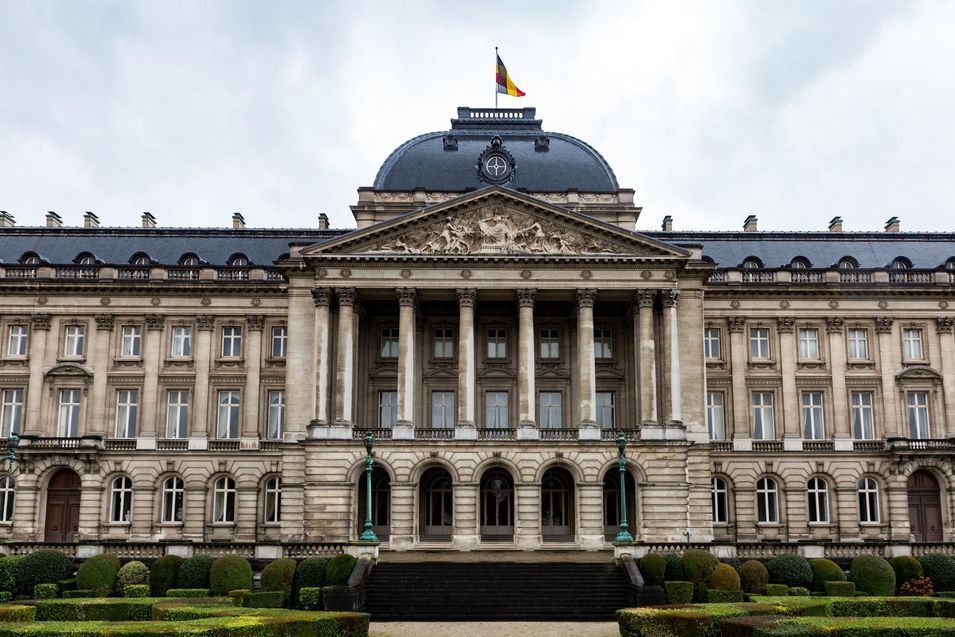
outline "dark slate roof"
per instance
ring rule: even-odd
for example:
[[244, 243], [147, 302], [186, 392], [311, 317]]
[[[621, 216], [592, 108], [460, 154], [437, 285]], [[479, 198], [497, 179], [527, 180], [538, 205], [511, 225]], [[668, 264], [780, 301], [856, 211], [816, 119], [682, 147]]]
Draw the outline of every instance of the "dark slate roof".
[[[615, 192], [619, 189], [615, 175], [603, 157], [587, 143], [566, 134], [542, 131], [541, 120], [535, 119], [536, 109], [475, 109], [460, 107], [450, 131], [434, 132], [415, 137], [398, 147], [383, 163], [375, 179], [374, 189], [381, 191], [411, 191], [421, 187], [427, 191], [460, 192], [485, 186], [478, 176], [477, 161], [494, 136], [500, 136], [506, 149], [514, 158], [516, 167], [514, 179], [505, 185], [510, 188], [532, 192], [565, 192], [570, 189], [586, 192]], [[444, 139], [449, 134], [456, 140], [456, 150], [446, 150]], [[547, 151], [536, 148], [536, 140], [542, 136], [548, 139]], [[496, 116], [483, 118], [480, 114]], [[502, 117], [511, 114], [513, 118]]]

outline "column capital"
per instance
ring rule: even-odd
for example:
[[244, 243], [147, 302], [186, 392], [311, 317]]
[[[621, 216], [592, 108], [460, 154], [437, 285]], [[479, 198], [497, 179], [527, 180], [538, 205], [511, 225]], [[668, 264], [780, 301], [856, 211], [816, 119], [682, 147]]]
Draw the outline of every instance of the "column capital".
[[214, 316], [207, 314], [197, 315], [197, 326], [199, 330], [208, 331], [213, 330], [214, 326]]
[[880, 316], [875, 318], [875, 329], [876, 333], [891, 333], [893, 327], [894, 321], [893, 317], [884, 316]]
[[661, 291], [662, 302], [664, 307], [675, 307], [679, 301], [680, 291], [672, 288], [668, 288]]
[[403, 307], [415, 307], [417, 296], [417, 291], [415, 288], [405, 287], [396, 288], [399, 305]]
[[738, 316], [733, 317], [729, 317], [728, 322], [730, 332], [741, 333], [744, 331], [746, 322], [746, 317]]
[[254, 315], [247, 315], [246, 318], [248, 329], [251, 331], [260, 331], [264, 329], [264, 316], [260, 314]]
[[356, 289], [352, 287], [347, 288], [335, 288], [336, 297], [339, 305], [342, 306], [354, 306], [357, 300], [358, 295]]
[[94, 318], [97, 330], [106, 331], [110, 331], [114, 329], [115, 321], [115, 316], [112, 314], [96, 314]]
[[331, 302], [331, 290], [328, 288], [314, 288], [311, 292], [314, 303], [317, 306], [329, 306]]
[[31, 318], [31, 328], [34, 330], [49, 330], [51, 326], [51, 314], [47, 313], [41, 313], [39, 314], [34, 314]]
[[459, 307], [473, 307], [476, 303], [477, 292], [476, 288], [457, 288], [456, 291]]
[[826, 319], [828, 333], [842, 333], [844, 329], [844, 319], [837, 317], [830, 317]]
[[145, 323], [147, 331], [159, 331], [163, 330], [165, 323], [165, 316], [160, 314], [147, 314], [145, 317]]
[[597, 290], [592, 288], [576, 289], [576, 298], [578, 307], [586, 307], [593, 308], [597, 294]]
[[941, 334], [942, 333], [953, 333], [953, 327], [955, 327], [955, 317], [945, 316], [947, 317], [937, 317], [936, 322], [937, 332]]
[[634, 303], [640, 308], [649, 308], [653, 306], [656, 297], [657, 291], [652, 289], [641, 289], [634, 292], [633, 299]]
[[777, 319], [778, 331], [782, 333], [785, 332], [793, 332], [795, 325], [795, 317], [781, 317]]
[[519, 307], [533, 307], [534, 305], [536, 293], [536, 289], [530, 288], [519, 288], [517, 292], [518, 303]]

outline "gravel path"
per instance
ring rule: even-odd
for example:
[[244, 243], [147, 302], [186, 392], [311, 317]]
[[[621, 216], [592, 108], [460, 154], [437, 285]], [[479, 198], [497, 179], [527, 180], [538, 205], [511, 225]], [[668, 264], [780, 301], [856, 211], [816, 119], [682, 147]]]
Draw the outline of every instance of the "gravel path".
[[590, 623], [582, 622], [459, 622], [437, 623], [413, 622], [371, 622], [369, 637], [619, 637], [618, 624], [611, 622]]

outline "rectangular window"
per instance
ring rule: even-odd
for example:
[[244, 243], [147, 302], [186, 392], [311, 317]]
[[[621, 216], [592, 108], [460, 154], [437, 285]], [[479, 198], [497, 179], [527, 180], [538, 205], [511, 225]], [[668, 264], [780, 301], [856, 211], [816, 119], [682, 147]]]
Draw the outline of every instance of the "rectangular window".
[[502, 392], [493, 391], [485, 393], [486, 409], [486, 428], [491, 429], [504, 429], [508, 428], [508, 392]]
[[455, 395], [453, 391], [433, 391], [431, 394], [432, 412], [431, 427], [437, 429], [448, 429], [453, 428], [455, 423], [454, 402]]
[[270, 390], [268, 393], [268, 409], [267, 438], [271, 440], [281, 440], [284, 434], [285, 420], [285, 390]]
[[23, 325], [11, 325], [9, 329], [8, 340], [7, 355], [11, 357], [22, 357], [28, 355], [28, 347], [29, 331], [27, 326]]
[[851, 392], [851, 404], [853, 435], [856, 440], [871, 440], [875, 438], [874, 427], [873, 396], [872, 392]]
[[930, 438], [928, 404], [928, 393], [924, 391], [909, 391], [907, 395], [908, 418], [910, 438], [915, 439], [925, 439]]
[[754, 439], [759, 440], [771, 440], [775, 439], [774, 425], [774, 394], [771, 392], [753, 392], [752, 397], [754, 432]]
[[233, 439], [238, 438], [239, 433], [240, 411], [240, 392], [235, 390], [224, 390], [218, 392], [217, 437], [220, 439]]
[[487, 333], [487, 357], [491, 359], [501, 359], [506, 358], [506, 331], [502, 328], [490, 328]]
[[59, 406], [57, 435], [60, 437], [76, 437], [78, 434], [78, 430], [80, 410], [80, 400], [81, 390], [77, 389], [70, 389], [68, 390], [61, 390], [59, 394]]
[[171, 357], [176, 358], [187, 358], [192, 356], [192, 350], [191, 346], [192, 336], [192, 328], [188, 326], [174, 326], [171, 333], [172, 337], [171, 344]]
[[8, 438], [11, 433], [20, 433], [23, 415], [24, 399], [24, 391], [21, 389], [4, 389], [2, 392], [2, 402], [0, 402], [0, 437], [4, 438]]
[[766, 360], [770, 358], [769, 349], [769, 344], [770, 332], [769, 328], [750, 328], [750, 357], [754, 360]]
[[924, 356], [922, 340], [922, 330], [915, 328], [903, 329], [903, 352], [905, 360], [924, 360]]
[[271, 347], [270, 354], [271, 358], [287, 358], [288, 330], [286, 326], [274, 326], [271, 331]]
[[397, 419], [397, 409], [398, 395], [397, 391], [378, 391], [378, 428], [392, 429], [395, 424]]
[[540, 424], [541, 428], [554, 428], [558, 429], [562, 427], [561, 412], [562, 393], [558, 392], [540, 392]]
[[799, 331], [799, 358], [805, 360], [819, 360], [819, 331], [815, 328], [801, 328]]
[[380, 352], [380, 358], [385, 359], [397, 359], [398, 355], [399, 341], [399, 329], [395, 327], [387, 327], [381, 329]]
[[435, 359], [449, 359], [453, 358], [454, 352], [453, 333], [453, 329], [448, 327], [443, 327], [434, 329], [433, 355]]
[[80, 357], [84, 355], [85, 347], [85, 326], [81, 325], [67, 325], [65, 331], [64, 356], [73, 357]]
[[718, 328], [706, 328], [704, 332], [704, 354], [706, 359], [717, 360], [721, 359], [721, 330]]
[[175, 439], [181, 439], [188, 437], [189, 417], [189, 390], [170, 390], [167, 395], [167, 403], [166, 438]]
[[559, 359], [559, 330], [555, 328], [545, 328], [540, 330], [540, 359]]
[[139, 392], [135, 389], [129, 390], [117, 390], [117, 403], [115, 436], [118, 438], [135, 438], [137, 422]]
[[706, 413], [709, 435], [712, 440], [725, 440], [725, 424], [724, 401], [724, 393], [717, 391], [709, 391], [707, 395]]
[[615, 392], [596, 392], [596, 416], [597, 422], [600, 428], [606, 430], [611, 430], [615, 428]]
[[221, 352], [222, 357], [241, 357], [242, 351], [242, 328], [238, 326], [227, 326], [222, 328], [222, 348]]
[[823, 397], [822, 392], [803, 392], [801, 396], [801, 400], [803, 427], [803, 435], [805, 440], [821, 440], [825, 438], [822, 401]]
[[851, 360], [867, 360], [869, 357], [868, 347], [867, 330], [859, 328], [848, 329], [847, 335], [848, 341], [848, 358]]
[[122, 327], [121, 338], [121, 357], [139, 357], [141, 353], [142, 327], [128, 325]]
[[594, 330], [594, 350], [596, 359], [608, 360], [613, 358], [613, 331], [608, 328], [598, 328]]

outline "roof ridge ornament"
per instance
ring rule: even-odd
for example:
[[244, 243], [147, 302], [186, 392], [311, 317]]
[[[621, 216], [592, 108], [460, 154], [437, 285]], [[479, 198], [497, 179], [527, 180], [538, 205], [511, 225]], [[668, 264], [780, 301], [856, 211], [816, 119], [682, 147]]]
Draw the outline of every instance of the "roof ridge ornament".
[[506, 149], [501, 136], [496, 135], [491, 138], [490, 144], [481, 154], [478, 159], [477, 168], [479, 179], [484, 182], [492, 184], [503, 184], [513, 179], [515, 175], [516, 165], [513, 155]]

